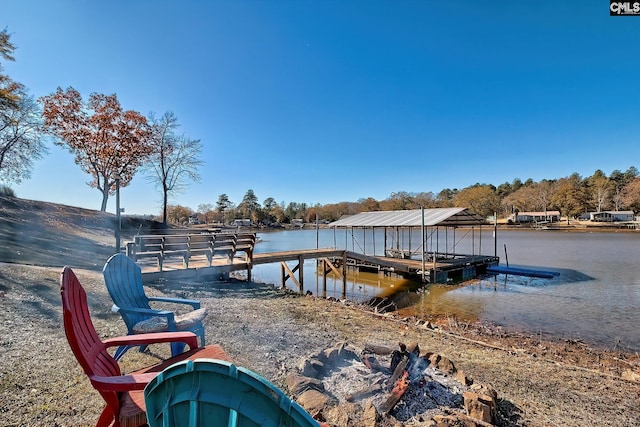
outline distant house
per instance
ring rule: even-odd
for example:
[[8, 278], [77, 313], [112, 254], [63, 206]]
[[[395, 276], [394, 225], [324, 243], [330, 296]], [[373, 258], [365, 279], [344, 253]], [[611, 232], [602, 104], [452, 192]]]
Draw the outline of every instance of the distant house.
[[249, 219], [237, 219], [233, 221], [232, 226], [236, 227], [240, 227], [244, 226], [247, 227], [251, 226], [251, 220]]
[[510, 215], [508, 219], [509, 220], [514, 223], [532, 223], [544, 221], [549, 222], [560, 222], [560, 211], [542, 211], [540, 212], [516, 212]]
[[291, 220], [291, 224], [294, 228], [295, 227], [303, 228], [304, 226], [304, 220], [302, 219], [293, 219]]
[[634, 221], [635, 216], [633, 211], [602, 211], [598, 212], [589, 212], [589, 220], [596, 222], [627, 222]]

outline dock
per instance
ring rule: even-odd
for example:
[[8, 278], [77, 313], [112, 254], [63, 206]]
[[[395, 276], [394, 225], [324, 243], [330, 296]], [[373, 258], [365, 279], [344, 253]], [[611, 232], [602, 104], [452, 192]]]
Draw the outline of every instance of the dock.
[[[263, 264], [279, 263], [281, 268], [281, 286], [285, 288], [290, 280], [300, 293], [305, 293], [304, 260], [317, 259], [318, 274], [322, 275], [325, 292], [328, 274], [342, 280], [344, 296], [346, 292], [348, 270], [366, 271], [383, 275], [395, 275], [421, 283], [455, 283], [476, 278], [486, 273], [488, 267], [498, 265], [496, 234], [497, 229], [494, 222], [493, 256], [482, 254], [482, 227], [487, 225], [485, 219], [465, 208], [436, 208], [399, 211], [365, 212], [346, 217], [327, 225], [334, 231], [334, 247], [263, 253], [255, 253], [256, 233], [210, 231], [194, 234], [166, 236], [150, 235], [137, 236], [127, 247], [127, 253], [142, 267], [143, 281], [178, 278], [224, 280], [233, 272], [246, 271], [247, 279], [251, 281], [252, 267]], [[337, 249], [337, 229], [345, 231], [345, 249]], [[470, 254], [461, 254], [457, 248], [465, 240], [469, 241]], [[376, 232], [383, 237], [383, 242], [376, 242]], [[476, 227], [480, 230], [477, 240], [475, 234]], [[352, 250], [348, 249], [350, 239]]]
[[[342, 249], [323, 248], [314, 249], [261, 253], [254, 253], [252, 257], [241, 257], [229, 259], [215, 259], [210, 263], [204, 258], [200, 260], [193, 258], [186, 267], [182, 261], [165, 262], [161, 272], [156, 264], [142, 260], [138, 262], [142, 269], [144, 283], [162, 279], [193, 279], [214, 280], [227, 279], [232, 272], [245, 271], [250, 282], [252, 266], [279, 262], [281, 266], [281, 286], [285, 287], [290, 280], [300, 292], [304, 294], [304, 261], [308, 259], [318, 259], [318, 268], [325, 285], [328, 274], [332, 274], [342, 281], [344, 293], [346, 293], [347, 271], [351, 269], [377, 273], [381, 275], [398, 275], [411, 280], [428, 283], [448, 283], [471, 279], [485, 273], [488, 267], [497, 265], [499, 261], [498, 257], [478, 255], [458, 256], [453, 258], [437, 257], [435, 261], [423, 262], [422, 260], [366, 255]], [[286, 263], [292, 261], [296, 262], [293, 267]]]

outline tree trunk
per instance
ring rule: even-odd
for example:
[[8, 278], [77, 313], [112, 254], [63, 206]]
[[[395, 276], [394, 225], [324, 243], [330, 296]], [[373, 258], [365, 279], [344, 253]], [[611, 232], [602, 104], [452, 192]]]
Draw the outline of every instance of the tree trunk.
[[168, 192], [165, 186], [163, 189], [163, 208], [162, 221], [163, 225], [167, 226], [167, 206], [168, 202], [167, 200], [168, 196]]
[[102, 196], [101, 212], [106, 212], [107, 204], [109, 196], [109, 192], [108, 189], [100, 189]]

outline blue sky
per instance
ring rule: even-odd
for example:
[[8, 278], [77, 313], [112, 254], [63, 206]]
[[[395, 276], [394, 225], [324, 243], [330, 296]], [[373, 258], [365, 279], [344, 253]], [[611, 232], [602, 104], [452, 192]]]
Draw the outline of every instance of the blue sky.
[[[478, 182], [498, 185], [506, 181], [565, 177], [575, 172], [587, 177], [600, 168], [606, 173], [640, 165], [640, 17], [610, 17], [606, 1], [366, 1], [296, 0], [260, 1], [56, 1], [0, 0], [0, 29], [7, 28], [16, 47], [14, 63], [5, 63], [5, 72], [38, 97], [72, 86], [87, 100], [90, 93], [116, 94], [123, 107], [146, 114], [173, 111], [181, 124], [180, 131], [204, 144], [202, 180], [169, 201], [195, 209], [202, 203], [214, 204], [223, 192], [237, 205], [248, 189], [253, 189], [260, 202], [271, 196], [278, 202], [332, 203], [370, 197], [381, 200], [398, 191], [423, 192], [466, 187]], [[102, 194], [84, 184], [90, 180], [73, 162], [72, 155], [52, 144], [49, 155], [36, 163], [32, 179], [13, 187], [19, 197], [99, 209]], [[121, 205], [131, 214], [159, 214], [161, 194], [140, 174], [121, 193]], [[107, 210], [115, 212], [113, 196]]]

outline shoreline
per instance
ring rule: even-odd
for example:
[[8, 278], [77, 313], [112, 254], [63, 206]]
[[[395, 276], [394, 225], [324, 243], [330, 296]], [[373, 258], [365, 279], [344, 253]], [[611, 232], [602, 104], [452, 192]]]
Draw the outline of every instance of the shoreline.
[[607, 225], [597, 225], [593, 223], [587, 224], [578, 222], [578, 224], [572, 224], [568, 225], [560, 223], [554, 223], [546, 228], [541, 229], [537, 229], [533, 226], [529, 225], [516, 225], [498, 224], [497, 229], [500, 231], [521, 231], [550, 232], [558, 231], [567, 232], [607, 232], [616, 233], [620, 232], [629, 233], [635, 233], [640, 232], [640, 229], [629, 228], [625, 227], [615, 227]]

